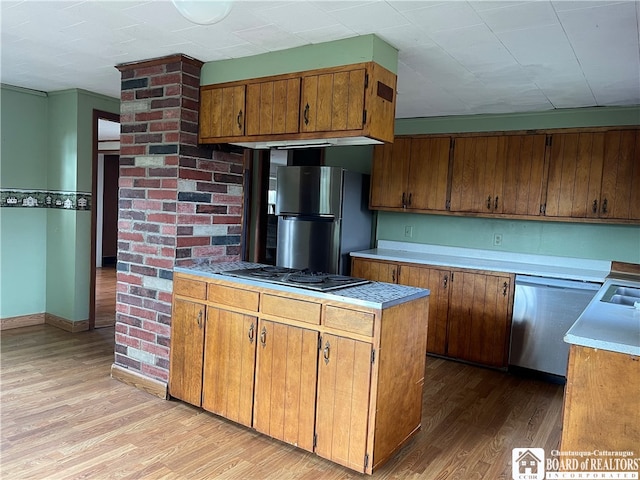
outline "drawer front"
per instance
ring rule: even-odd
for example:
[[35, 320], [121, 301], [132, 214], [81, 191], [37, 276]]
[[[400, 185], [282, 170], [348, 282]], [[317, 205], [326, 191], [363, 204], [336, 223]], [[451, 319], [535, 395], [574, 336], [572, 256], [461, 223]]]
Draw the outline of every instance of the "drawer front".
[[206, 300], [206, 282], [189, 279], [186, 278], [176, 277], [173, 284], [173, 290], [175, 294], [201, 300]]
[[262, 298], [261, 309], [261, 313], [300, 321], [312, 324], [319, 325], [320, 321], [321, 305], [317, 303], [310, 302], [265, 294]]
[[368, 336], [373, 336], [374, 314], [332, 306], [327, 306], [325, 312], [324, 325], [328, 327]]
[[254, 291], [244, 290], [234, 286], [235, 287], [213, 284], [209, 284], [208, 289], [207, 301], [252, 311], [258, 311], [259, 299], [259, 293]]

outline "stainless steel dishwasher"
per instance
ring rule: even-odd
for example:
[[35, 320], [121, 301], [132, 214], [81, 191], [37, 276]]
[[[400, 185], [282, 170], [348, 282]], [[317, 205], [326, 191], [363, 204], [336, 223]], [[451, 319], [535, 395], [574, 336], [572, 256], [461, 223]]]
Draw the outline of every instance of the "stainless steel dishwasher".
[[509, 363], [512, 366], [564, 377], [566, 376], [569, 346], [562, 340], [565, 334], [597, 293], [602, 284], [532, 276], [516, 275]]

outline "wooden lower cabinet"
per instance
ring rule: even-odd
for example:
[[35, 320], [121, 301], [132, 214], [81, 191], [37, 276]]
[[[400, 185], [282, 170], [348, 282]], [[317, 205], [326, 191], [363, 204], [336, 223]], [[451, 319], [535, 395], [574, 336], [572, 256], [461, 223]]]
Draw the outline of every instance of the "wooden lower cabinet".
[[169, 374], [169, 391], [171, 396], [197, 406], [201, 406], [202, 392], [203, 366], [204, 331], [206, 305], [182, 299], [174, 299], [172, 320], [171, 335], [170, 369]]
[[206, 410], [217, 414], [244, 425], [251, 426], [253, 407], [252, 403], [253, 395], [257, 333], [257, 317], [208, 306], [204, 350], [202, 407]]
[[313, 451], [313, 446], [318, 339], [318, 332], [266, 320], [260, 318], [260, 327], [254, 402], [254, 428], [262, 433], [309, 451]]
[[640, 392], [640, 357], [632, 355], [571, 344], [570, 349], [563, 408], [562, 436], [559, 450], [565, 451], [585, 452], [602, 451], [618, 452], [625, 451], [637, 451], [640, 444], [640, 409], [638, 403], [638, 392]]
[[508, 362], [508, 347], [510, 328], [511, 277], [506, 276], [492, 275], [463, 272], [456, 272], [452, 281], [449, 305], [449, 327], [447, 345], [447, 356], [496, 367], [506, 367]]
[[[490, 366], [502, 368], [508, 366], [508, 343], [510, 339], [511, 320], [514, 286], [513, 275], [494, 272], [477, 272], [465, 270], [366, 259], [355, 257], [352, 262], [353, 275], [372, 280], [426, 288], [430, 290], [429, 325], [427, 341], [427, 352]], [[385, 273], [392, 272], [392, 276]]]
[[316, 433], [317, 437], [316, 454], [347, 467], [362, 471], [367, 451], [367, 427], [368, 421], [371, 378], [371, 360], [372, 344], [333, 335], [326, 334], [322, 336], [321, 351], [318, 367], [318, 385]]
[[341, 301], [333, 301], [260, 287], [249, 290], [236, 282], [210, 279], [199, 281], [196, 276], [176, 273], [174, 277], [174, 293], [169, 390], [171, 396], [202, 407], [207, 410], [362, 473], [368, 474], [388, 460], [421, 428], [422, 400], [429, 305], [429, 296], [383, 308], [364, 307]]

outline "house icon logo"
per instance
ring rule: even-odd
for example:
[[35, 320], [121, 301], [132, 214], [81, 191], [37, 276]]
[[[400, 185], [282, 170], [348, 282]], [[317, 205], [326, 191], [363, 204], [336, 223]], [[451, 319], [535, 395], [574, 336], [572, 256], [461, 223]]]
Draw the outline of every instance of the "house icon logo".
[[545, 454], [544, 449], [538, 448], [514, 448], [512, 451], [512, 476], [513, 480], [544, 480], [545, 476]]

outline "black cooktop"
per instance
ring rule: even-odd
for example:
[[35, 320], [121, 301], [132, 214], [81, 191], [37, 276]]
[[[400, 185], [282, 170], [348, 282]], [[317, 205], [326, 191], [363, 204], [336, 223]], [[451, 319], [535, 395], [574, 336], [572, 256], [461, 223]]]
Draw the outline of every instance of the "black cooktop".
[[222, 275], [256, 280], [318, 291], [327, 291], [369, 283], [366, 279], [352, 277], [336, 274], [332, 274], [320, 272], [314, 272], [307, 269], [297, 269], [274, 266], [266, 266], [264, 267], [233, 270], [221, 272]]

